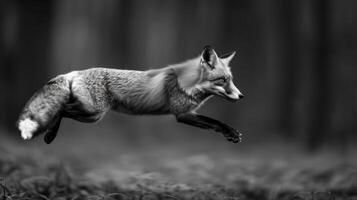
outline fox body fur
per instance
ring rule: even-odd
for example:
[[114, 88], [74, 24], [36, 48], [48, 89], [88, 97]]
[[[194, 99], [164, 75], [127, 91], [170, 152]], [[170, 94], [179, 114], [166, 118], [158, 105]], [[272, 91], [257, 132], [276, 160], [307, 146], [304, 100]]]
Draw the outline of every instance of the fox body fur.
[[219, 121], [200, 115], [195, 112], [208, 98], [214, 95], [233, 101], [243, 97], [239, 90], [234, 86], [232, 74], [229, 67], [229, 63], [234, 56], [234, 52], [223, 57], [218, 57], [215, 51], [207, 45], [200, 56], [182, 63], [159, 69], [144, 71], [112, 69], [106, 68], [95, 68], [79, 71], [75, 71], [55, 77], [33, 95], [24, 108], [18, 120], [18, 127], [21, 132], [23, 139], [30, 139], [45, 132], [45, 142], [50, 143], [56, 138], [62, 117], [71, 118], [83, 122], [95, 122], [103, 118], [107, 111], [112, 110], [123, 113], [136, 115], [151, 114], [172, 114], [176, 116], [177, 121], [201, 128], [214, 130], [223, 134], [228, 140], [236, 143], [240, 141], [240, 133], [233, 128]]

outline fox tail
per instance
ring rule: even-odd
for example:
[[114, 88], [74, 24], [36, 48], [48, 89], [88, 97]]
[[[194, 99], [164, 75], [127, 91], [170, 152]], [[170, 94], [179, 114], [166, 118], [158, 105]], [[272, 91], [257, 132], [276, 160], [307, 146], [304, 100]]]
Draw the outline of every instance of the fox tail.
[[28, 140], [42, 133], [46, 132], [45, 141], [46, 143], [50, 143], [56, 135], [61, 119], [61, 114], [64, 104], [70, 100], [71, 94], [71, 82], [61, 75], [49, 81], [44, 87], [43, 87], [36, 92], [30, 99], [25, 106], [22, 112], [19, 117], [17, 124], [18, 129], [21, 131], [21, 135], [23, 139]]

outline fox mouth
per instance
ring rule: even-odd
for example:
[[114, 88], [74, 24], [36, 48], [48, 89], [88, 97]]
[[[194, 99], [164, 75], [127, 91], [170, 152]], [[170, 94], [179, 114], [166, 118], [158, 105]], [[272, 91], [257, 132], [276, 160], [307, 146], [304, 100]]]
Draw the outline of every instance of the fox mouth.
[[225, 96], [224, 99], [229, 100], [227, 101], [233, 102], [233, 103], [238, 101], [239, 99], [238, 97], [237, 99], [228, 97]]
[[228, 96], [227, 95], [227, 94], [220, 92], [216, 93], [218, 94], [218, 96], [222, 98], [231, 102], [235, 102], [239, 100], [241, 98], [237, 97], [239, 98], [232, 98]]

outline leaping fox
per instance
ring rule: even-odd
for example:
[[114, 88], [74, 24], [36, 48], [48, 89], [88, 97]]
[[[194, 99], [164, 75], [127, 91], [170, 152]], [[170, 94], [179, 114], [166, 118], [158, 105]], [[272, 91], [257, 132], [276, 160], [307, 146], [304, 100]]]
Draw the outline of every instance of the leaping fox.
[[233, 79], [229, 64], [236, 52], [219, 57], [210, 46], [206, 46], [200, 56], [182, 63], [159, 69], [143, 71], [102, 68], [95, 68], [79, 71], [75, 71], [55, 77], [33, 95], [24, 108], [20, 116], [17, 124], [23, 139], [28, 140], [40, 134], [45, 133], [44, 141], [49, 144], [55, 139], [63, 116], [83, 122], [95, 122], [103, 118], [107, 111], [112, 110], [123, 113], [138, 115], [149, 114], [159, 115], [164, 114], [173, 114], [179, 122], [205, 129], [210, 129], [222, 133], [225, 138], [234, 143], [239, 143], [241, 134], [235, 129], [215, 119], [200, 115], [195, 112], [204, 102], [214, 95], [233, 101], [244, 97], [233, 83]]

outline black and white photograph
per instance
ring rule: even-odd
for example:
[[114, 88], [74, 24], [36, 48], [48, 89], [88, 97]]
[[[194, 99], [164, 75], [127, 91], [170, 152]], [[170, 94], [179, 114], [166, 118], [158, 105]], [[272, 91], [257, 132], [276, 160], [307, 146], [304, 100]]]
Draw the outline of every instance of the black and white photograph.
[[357, 1], [319, 0], [268, 0], [264, 1], [222, 0], [0, 0], [0, 200], [353, 200], [357, 197]]

